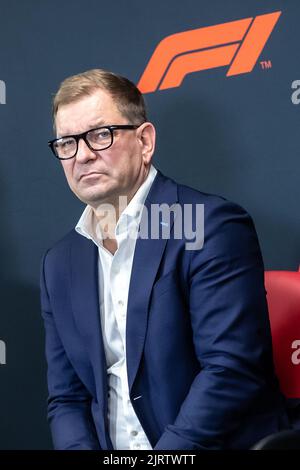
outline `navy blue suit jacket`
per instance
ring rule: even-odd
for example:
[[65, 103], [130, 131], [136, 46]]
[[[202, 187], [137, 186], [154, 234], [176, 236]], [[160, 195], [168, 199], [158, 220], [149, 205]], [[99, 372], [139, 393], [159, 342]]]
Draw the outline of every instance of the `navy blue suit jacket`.
[[[206, 194], [176, 183], [158, 172], [145, 203], [149, 209], [150, 204], [204, 204], [205, 216], [205, 240], [202, 250], [185, 250], [186, 239], [137, 239], [129, 291], [126, 333], [128, 380], [132, 404], [150, 442], [155, 449], [207, 449], [248, 448], [263, 436], [288, 426], [284, 409], [284, 400], [279, 391], [273, 368], [270, 331], [263, 278], [264, 269], [256, 233], [250, 217], [242, 208], [219, 197]], [[107, 422], [107, 380], [105, 356], [101, 332], [98, 292], [97, 246], [73, 230], [45, 254], [42, 265], [41, 284], [42, 312], [45, 324], [49, 390], [48, 413], [55, 449], [112, 449]]]

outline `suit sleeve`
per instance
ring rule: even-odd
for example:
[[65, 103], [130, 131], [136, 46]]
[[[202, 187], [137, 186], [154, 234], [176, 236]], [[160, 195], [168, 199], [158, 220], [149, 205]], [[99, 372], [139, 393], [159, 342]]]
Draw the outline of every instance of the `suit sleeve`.
[[228, 435], [236, 430], [241, 424], [242, 417], [248, 413], [252, 405], [264, 391], [266, 386], [266, 379], [270, 382], [270, 377], [273, 373], [271, 353], [272, 349], [269, 323], [264, 284], [264, 268], [256, 233], [251, 219], [245, 211], [238, 206], [225, 202], [206, 217], [205, 242], [202, 250], [190, 252], [189, 289], [189, 310], [193, 334], [194, 347], [201, 369], [200, 373], [196, 376], [173, 424], [168, 426], [154, 449], [222, 449]]
[[46, 254], [42, 262], [40, 286], [41, 286], [41, 295], [42, 315], [44, 320], [46, 340], [46, 355], [48, 367], [48, 388], [49, 392], [48, 401], [48, 418], [50, 425], [55, 450], [99, 450], [99, 443], [91, 414], [91, 397], [87, 390], [75, 372], [67, 356], [57, 331], [46, 286], [45, 271], [45, 266]]

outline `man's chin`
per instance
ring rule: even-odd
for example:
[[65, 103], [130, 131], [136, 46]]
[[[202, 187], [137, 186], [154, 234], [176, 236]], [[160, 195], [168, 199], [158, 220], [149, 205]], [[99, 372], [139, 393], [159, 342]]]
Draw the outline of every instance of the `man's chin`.
[[94, 208], [97, 208], [99, 205], [104, 204], [112, 203], [112, 202], [114, 198], [114, 191], [112, 190], [95, 190], [89, 189], [91, 190], [77, 192], [75, 193], [78, 198], [84, 203], [90, 205]]

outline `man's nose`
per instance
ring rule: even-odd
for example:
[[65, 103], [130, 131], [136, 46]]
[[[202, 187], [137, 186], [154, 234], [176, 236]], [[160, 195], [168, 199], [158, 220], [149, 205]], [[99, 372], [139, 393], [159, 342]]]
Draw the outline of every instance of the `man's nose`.
[[77, 148], [76, 158], [78, 162], [83, 163], [92, 159], [96, 159], [97, 157], [97, 153], [96, 155], [95, 151], [91, 150], [83, 138], [80, 138], [78, 142], [78, 150]]

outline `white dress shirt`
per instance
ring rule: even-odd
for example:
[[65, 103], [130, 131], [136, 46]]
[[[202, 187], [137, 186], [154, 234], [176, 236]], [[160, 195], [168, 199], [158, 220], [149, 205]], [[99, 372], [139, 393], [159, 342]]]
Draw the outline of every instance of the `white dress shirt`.
[[99, 299], [102, 333], [106, 358], [109, 389], [108, 400], [108, 419], [110, 436], [114, 449], [131, 450], [142, 449], [147, 450], [152, 448], [132, 406], [129, 396], [126, 357], [126, 324], [128, 293], [137, 233], [141, 217], [141, 207], [144, 203], [157, 172], [155, 168], [151, 165], [148, 176], [121, 214], [115, 228], [115, 236], [117, 243], [117, 249], [114, 255], [104, 247], [101, 239], [95, 235], [102, 233], [95, 227], [96, 221], [92, 208], [87, 205], [76, 227], [78, 233], [93, 241], [98, 246]]

